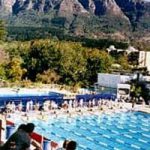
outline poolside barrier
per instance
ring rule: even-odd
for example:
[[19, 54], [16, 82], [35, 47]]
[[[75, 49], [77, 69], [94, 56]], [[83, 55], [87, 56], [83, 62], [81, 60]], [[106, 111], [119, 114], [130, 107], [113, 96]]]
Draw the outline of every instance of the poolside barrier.
[[42, 140], [43, 137], [39, 134], [34, 132], [31, 134], [31, 138], [38, 142], [38, 143], [42, 143], [43, 138]]
[[[50, 149], [51, 150], [56, 150], [58, 147], [58, 143], [57, 143], [53, 141], [51, 141], [44, 137], [41, 137], [43, 136], [37, 133], [33, 132], [31, 135], [31, 138], [38, 142], [39, 144], [40, 142], [43, 146], [43, 148], [45, 143], [45, 147], [49, 147], [49, 149], [48, 150]], [[49, 141], [49, 144], [45, 142], [45, 141]], [[47, 150], [47, 149], [42, 148], [44, 149], [42, 150]], [[47, 145], [46, 146], [46, 144], [47, 144]]]
[[14, 125], [14, 123], [8, 120], [6, 120], [6, 124], [9, 125]]
[[51, 141], [50, 140], [46, 140], [46, 138], [43, 142], [43, 150], [51, 150]]
[[13, 134], [15, 130], [15, 126], [13, 125], [7, 125], [6, 128], [6, 139], [7, 139]]

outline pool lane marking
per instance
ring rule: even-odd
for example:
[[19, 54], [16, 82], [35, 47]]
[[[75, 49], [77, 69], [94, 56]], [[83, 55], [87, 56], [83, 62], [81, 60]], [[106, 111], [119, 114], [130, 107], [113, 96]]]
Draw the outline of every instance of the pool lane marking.
[[88, 123], [92, 126], [97, 126], [93, 123]]
[[136, 128], [138, 126], [130, 124], [129, 126], [131, 127], [135, 127]]
[[107, 135], [102, 134], [102, 136], [110, 139], [111, 137]]
[[97, 134], [99, 133], [93, 130], [91, 130], [92, 133]]
[[144, 122], [148, 122], [148, 120], [144, 118], [141, 120]]
[[130, 129], [128, 130], [132, 133], [136, 133], [138, 132]]
[[144, 143], [148, 143], [149, 142], [142, 139], [138, 139], [139, 141]]
[[63, 130], [69, 131], [70, 133], [70, 130], [66, 128], [65, 129], [62, 127]]
[[79, 128], [86, 130], [88, 129], [82, 126]]
[[121, 126], [117, 126], [117, 128], [121, 129], [125, 129]]
[[142, 149], [140, 147], [134, 144], [131, 144], [131, 147], [138, 149]]
[[95, 140], [91, 138], [86, 136], [86, 140], [87, 139], [91, 141], [93, 141]]
[[55, 136], [59, 137], [60, 138], [62, 137], [58, 134], [55, 134]]
[[98, 143], [104, 146], [108, 147], [107, 143], [101, 142]]
[[114, 130], [111, 130], [111, 132], [118, 134], [120, 133]]
[[150, 138], [150, 135], [149, 135], [142, 133], [143, 136]]
[[148, 131], [150, 130], [142, 127], [140, 128], [144, 131]]
[[124, 136], [132, 139], [132, 136], [125, 134], [124, 135]]
[[115, 147], [112, 149], [117, 150], [122, 150]]
[[119, 139], [116, 139], [117, 142], [124, 144], [125, 142]]
[[77, 132], [73, 132], [75, 135], [81, 136], [83, 135]]
[[100, 126], [101, 129], [107, 130], [107, 128]]
[[86, 149], [88, 148], [84, 145], [80, 144], [79, 144], [79, 147]]

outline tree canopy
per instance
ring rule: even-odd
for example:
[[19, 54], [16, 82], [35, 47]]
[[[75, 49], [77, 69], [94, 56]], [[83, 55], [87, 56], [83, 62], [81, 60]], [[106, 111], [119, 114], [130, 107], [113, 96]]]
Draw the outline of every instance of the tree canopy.
[[102, 50], [97, 49], [93, 48], [89, 48], [85, 47], [79, 42], [60, 41], [56, 39], [47, 39], [43, 40], [34, 40], [26, 42], [11, 42], [6, 46], [4, 47], [5, 51], [9, 53], [9, 61], [6, 62], [5, 67], [1, 67], [2, 72], [0, 76], [5, 76], [6, 80], [15, 81], [19, 81], [27, 79], [33, 81], [45, 83], [59, 83], [61, 84], [72, 85], [89, 86], [94, 84], [97, 80], [97, 73], [102, 72], [108, 72], [110, 67], [112, 63], [112, 58], [107, 53]]

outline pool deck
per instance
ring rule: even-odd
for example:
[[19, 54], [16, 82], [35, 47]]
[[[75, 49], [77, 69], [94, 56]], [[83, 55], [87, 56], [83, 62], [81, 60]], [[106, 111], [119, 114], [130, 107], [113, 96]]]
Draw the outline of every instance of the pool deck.
[[85, 107], [74, 108], [68, 109], [58, 109], [47, 111], [41, 111], [43, 112], [38, 111], [22, 112], [18, 112], [18, 111], [12, 114], [10, 114], [10, 117], [6, 119], [12, 121], [13, 121], [15, 117], [19, 118], [23, 121], [25, 122], [29, 122], [35, 119], [45, 120], [46, 121], [50, 115], [52, 119], [53, 118], [57, 118], [65, 116], [68, 117], [75, 117], [79, 115], [90, 115], [92, 114], [99, 115], [103, 113], [109, 114], [117, 112], [135, 111], [139, 111], [143, 112], [148, 113], [150, 114], [150, 106], [148, 105], [138, 105], [136, 104], [133, 109], [131, 103], [123, 103], [120, 108], [120, 106], [119, 106], [111, 108], [111, 109], [106, 106], [103, 106], [102, 110], [101, 108], [96, 106], [96, 107], [89, 108]]
[[146, 106], [148, 107], [145, 107], [139, 110], [139, 111], [143, 112], [148, 113], [150, 114], [150, 106]]

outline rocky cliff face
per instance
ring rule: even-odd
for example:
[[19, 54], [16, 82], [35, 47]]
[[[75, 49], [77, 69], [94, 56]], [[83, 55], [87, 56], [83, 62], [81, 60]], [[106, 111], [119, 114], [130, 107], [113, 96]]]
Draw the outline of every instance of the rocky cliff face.
[[[76, 28], [75, 26], [80, 26], [86, 24], [85, 27], [89, 22], [92, 24], [94, 21], [96, 23], [92, 25], [94, 26], [95, 26], [100, 29], [114, 27], [114, 24], [117, 24], [117, 28], [124, 28], [123, 24], [128, 24], [128, 26], [132, 25], [132, 28], [137, 28], [135, 27], [140, 26], [140, 28], [146, 28], [146, 30], [150, 27], [149, 23], [150, 13], [150, 1], [146, 0], [0, 0], [0, 15], [5, 12], [5, 13], [15, 15], [27, 13], [33, 11], [37, 14], [37, 12], [42, 14], [51, 15], [52, 11], [54, 16], [53, 20], [49, 22], [56, 22], [60, 23], [62, 21], [62, 17], [66, 19], [64, 20], [69, 20], [69, 26]], [[100, 25], [100, 23], [103, 23], [104, 21], [104, 25]], [[50, 20], [46, 18], [44, 18], [44, 20]], [[82, 21], [82, 20], [84, 16], [84, 21]], [[89, 20], [86, 23], [85, 20]], [[84, 31], [88, 29], [84, 28]], [[93, 20], [90, 22], [90, 19]], [[55, 19], [56, 17], [57, 19], [56, 21]]]
[[10, 13], [16, 14], [22, 11], [27, 10], [32, 10], [30, 9], [36, 10], [40, 12], [46, 12], [50, 10], [48, 9], [52, 9], [59, 4], [60, 4], [61, 0], [0, 0], [0, 10], [4, 10], [3, 11], [5, 10], [9, 12]]
[[18, 13], [23, 10], [27, 10], [31, 9], [36, 10], [42, 12], [47, 12], [51, 9], [58, 9], [61, 14], [61, 12], [64, 13], [70, 11], [70, 13], [80, 13], [91, 12], [98, 16], [106, 13], [110, 13], [116, 15], [124, 15], [122, 11], [130, 11], [130, 9], [134, 8], [139, 9], [143, 9], [144, 1], [140, 2], [137, 0], [137, 2], [130, 0], [0, 0], [0, 3], [1, 9], [5, 9], [4, 8], [10, 12], [12, 12], [12, 7], [13, 9], [13, 13]]
[[92, 13], [98, 16], [99, 16], [103, 15], [107, 13], [108, 14], [114, 15], [126, 18], [128, 17], [131, 21], [133, 18], [131, 17], [133, 17], [131, 13], [130, 12], [136, 13], [136, 21], [143, 15], [143, 11], [145, 8], [146, 2], [139, 0], [92, 0], [0, 0], [0, 10], [7, 11], [10, 13], [16, 14], [26, 10], [35, 10], [39, 12], [43, 12], [45, 13], [52, 9], [57, 9], [60, 15], [62, 15], [66, 16], [70, 14], [71, 14]]
[[123, 15], [122, 11], [121, 10], [116, 3], [115, 0], [103, 0], [97, 1], [95, 0], [94, 2], [96, 7], [95, 12], [95, 14], [100, 15], [107, 13], [109, 14], [118, 15], [120, 16]]
[[87, 13], [89, 12], [85, 9], [84, 8], [82, 4], [77, 0], [63, 0], [60, 5], [59, 10], [59, 15], [62, 16], [64, 16], [77, 15]]
[[[150, 9], [149, 7], [150, 5], [149, 6], [150, 2], [149, 3], [146, 1], [139, 0], [135, 1], [127, 0], [116, 0], [116, 2], [121, 9], [124, 13], [130, 20], [132, 22], [138, 22], [142, 16], [143, 17], [146, 14], [144, 13], [148, 13], [150, 14]], [[149, 10], [148, 9], [147, 11], [148, 7], [149, 9]]]
[[0, 0], [0, 11], [2, 11], [6, 13], [7, 12], [8, 13], [12, 13], [12, 8], [14, 4], [16, 1], [17, 0]]

